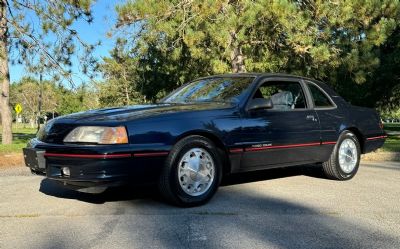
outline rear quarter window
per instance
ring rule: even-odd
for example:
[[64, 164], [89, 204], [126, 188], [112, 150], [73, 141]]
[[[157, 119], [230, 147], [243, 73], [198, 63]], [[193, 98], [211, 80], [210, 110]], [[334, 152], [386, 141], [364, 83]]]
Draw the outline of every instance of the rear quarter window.
[[315, 109], [316, 108], [327, 108], [334, 107], [334, 105], [331, 101], [329, 97], [322, 91], [321, 92], [320, 88], [313, 84], [309, 83], [308, 86], [313, 99]]

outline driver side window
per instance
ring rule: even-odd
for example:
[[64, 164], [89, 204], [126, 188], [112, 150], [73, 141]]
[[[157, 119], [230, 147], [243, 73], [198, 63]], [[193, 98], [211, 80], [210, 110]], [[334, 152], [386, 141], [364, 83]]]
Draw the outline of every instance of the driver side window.
[[301, 85], [297, 82], [281, 82], [269, 81], [262, 84], [260, 88], [254, 94], [253, 98], [263, 98], [267, 99], [270, 98], [273, 104], [273, 108], [271, 109], [278, 110], [284, 110], [303, 109], [307, 108], [304, 94]]

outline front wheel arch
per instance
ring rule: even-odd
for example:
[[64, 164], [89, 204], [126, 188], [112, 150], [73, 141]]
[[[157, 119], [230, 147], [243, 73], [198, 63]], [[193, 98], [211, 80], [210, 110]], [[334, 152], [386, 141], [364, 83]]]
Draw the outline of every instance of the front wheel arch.
[[[167, 201], [175, 205], [188, 207], [200, 205], [208, 201], [215, 193], [221, 181], [222, 175], [222, 161], [214, 143], [210, 139], [197, 135], [191, 135], [184, 138], [175, 144], [166, 161], [164, 167], [160, 176], [158, 186], [161, 194]], [[203, 149], [204, 151], [208, 151], [210, 158], [212, 158], [214, 167], [213, 168], [214, 175], [213, 179], [210, 183], [210, 188], [200, 195], [192, 196], [185, 191], [180, 181], [179, 172], [182, 164], [178, 163], [185, 157], [186, 153], [191, 151], [193, 149]], [[192, 167], [191, 173], [196, 171], [196, 167]], [[192, 181], [200, 181], [191, 177]], [[197, 172], [199, 172], [199, 166], [197, 166]], [[200, 167], [205, 167], [202, 163]], [[205, 169], [201, 169], [202, 172]]]
[[172, 147], [177, 143], [183, 139], [190, 136], [201, 136], [211, 140], [220, 151], [219, 152], [223, 161], [223, 177], [226, 175], [231, 173], [231, 163], [230, 163], [228, 150], [224, 143], [223, 143], [221, 138], [209, 131], [199, 130], [194, 130], [196, 131], [192, 131], [184, 133], [177, 137], [174, 142]]

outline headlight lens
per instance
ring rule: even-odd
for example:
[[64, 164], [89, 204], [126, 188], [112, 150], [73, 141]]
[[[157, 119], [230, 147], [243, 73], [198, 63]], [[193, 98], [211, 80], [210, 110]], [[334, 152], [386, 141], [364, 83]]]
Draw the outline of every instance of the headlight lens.
[[107, 144], [128, 144], [128, 138], [126, 130], [124, 126], [114, 127], [90, 126], [82, 126], [74, 129], [64, 138], [64, 142], [69, 143], [77, 142], [80, 143], [86, 143]]

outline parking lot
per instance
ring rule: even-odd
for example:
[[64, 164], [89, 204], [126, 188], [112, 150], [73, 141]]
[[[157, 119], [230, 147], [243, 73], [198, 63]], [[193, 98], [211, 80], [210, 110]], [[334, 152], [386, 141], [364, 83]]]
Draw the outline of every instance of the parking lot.
[[111, 190], [99, 195], [79, 193], [64, 189], [38, 176], [31, 176], [27, 169], [20, 167], [0, 170], [0, 248], [400, 248], [400, 163], [388, 162], [362, 164], [354, 180], [343, 182], [332, 181], [321, 178], [319, 170], [311, 167], [301, 167], [266, 171], [230, 178], [207, 205], [188, 209], [177, 208], [163, 203], [155, 190], [150, 187], [123, 188]]

